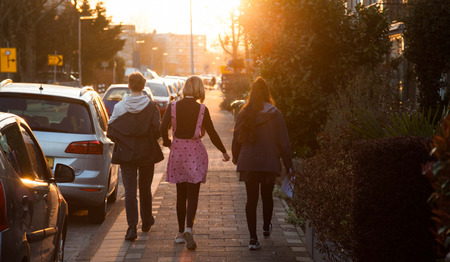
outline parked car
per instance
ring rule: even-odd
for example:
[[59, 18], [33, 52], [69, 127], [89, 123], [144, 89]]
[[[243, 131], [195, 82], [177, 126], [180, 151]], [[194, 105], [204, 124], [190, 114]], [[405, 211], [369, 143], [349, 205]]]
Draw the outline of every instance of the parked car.
[[175, 93], [175, 94], [178, 100], [180, 98], [182, 94], [181, 95], [182, 85], [181, 80], [170, 78], [163, 78], [163, 80], [166, 84], [167, 85], [171, 86], [175, 89], [171, 92]]
[[68, 206], [58, 187], [57, 183], [72, 182], [75, 176], [74, 171], [71, 167], [63, 164], [56, 164], [54, 175], [38, 142], [30, 128], [23, 119], [14, 114], [0, 113], [0, 261], [4, 262], [29, 261], [63, 261], [67, 228]]
[[[130, 94], [130, 89], [128, 88], [128, 84], [113, 84], [108, 87], [108, 88], [104, 94], [103, 93], [102, 99], [109, 117], [111, 116], [115, 105], [116, 104], [123, 99], [124, 96]], [[146, 87], [144, 89], [145, 94], [149, 96], [152, 101], [156, 101], [155, 100], [151, 91], [150, 88]]]
[[187, 79], [187, 77], [175, 76], [165, 76], [164, 79], [175, 80], [179, 81], [180, 85], [179, 83], [180, 89], [179, 88], [178, 93], [181, 97], [182, 93], [182, 90]]
[[156, 103], [159, 108], [161, 116], [161, 118], [164, 114], [170, 102], [176, 98], [171, 94], [171, 93], [168, 87], [165, 83], [161, 78], [157, 78], [159, 79], [146, 80], [146, 86], [150, 88], [153, 95]]
[[111, 160], [114, 144], [106, 135], [108, 116], [100, 95], [90, 87], [81, 88], [42, 84], [26, 83], [13, 83], [9, 81], [3, 81], [0, 85], [0, 112], [7, 112], [17, 114], [26, 120], [37, 138], [49, 162], [51, 169], [55, 170], [56, 164], [61, 163], [71, 166], [75, 172], [75, 179], [72, 183], [68, 183], [60, 186], [60, 190], [70, 206], [76, 206], [88, 209], [88, 217], [91, 222], [100, 223], [104, 220], [106, 215], [107, 201], [115, 201], [118, 189], [118, 165], [111, 164]]

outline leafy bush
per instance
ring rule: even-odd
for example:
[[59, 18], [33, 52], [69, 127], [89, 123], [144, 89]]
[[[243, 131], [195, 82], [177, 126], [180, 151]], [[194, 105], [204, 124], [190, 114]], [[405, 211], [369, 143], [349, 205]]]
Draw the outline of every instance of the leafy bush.
[[354, 180], [354, 190], [351, 195], [354, 199], [351, 215], [352, 230], [352, 238], [356, 242], [353, 251], [354, 261], [433, 261], [432, 242], [432, 235], [429, 229], [431, 225], [431, 213], [427, 201], [431, 192], [431, 188], [426, 178], [422, 175], [421, 165], [427, 162], [430, 158], [425, 146], [427, 139], [410, 137], [396, 137], [365, 141], [355, 144], [349, 154], [353, 164], [352, 169]]
[[[430, 137], [434, 135], [440, 124], [439, 110], [438, 112], [437, 109], [433, 115], [430, 109], [426, 114], [424, 111], [420, 112], [417, 111], [412, 113], [405, 112], [401, 112], [389, 114], [387, 123], [382, 123], [377, 120], [371, 112], [362, 110], [355, 110], [355, 116], [357, 124], [351, 126], [359, 138], [370, 139], [374, 139], [384, 137], [390, 137], [407, 136], [407, 135], [419, 137]], [[446, 110], [442, 112], [444, 116], [449, 112]]]
[[443, 260], [446, 255], [450, 255], [450, 116], [447, 116], [442, 122], [442, 126], [439, 133], [434, 136], [431, 145], [431, 153], [437, 160], [434, 162], [429, 162], [423, 169], [426, 176], [429, 180], [434, 190], [429, 199], [433, 214], [434, 225], [433, 230], [435, 237], [435, 251], [437, 256]]
[[[352, 211], [353, 201], [352, 194], [353, 190], [350, 160], [344, 150], [330, 149], [319, 149], [314, 157], [302, 160], [302, 172], [297, 174], [294, 185], [294, 197], [292, 204], [298, 216], [310, 221], [319, 240], [318, 247], [321, 252], [328, 254], [330, 259], [334, 260], [343, 259], [345, 262], [351, 260], [352, 255], [349, 253], [343, 253], [342, 250], [351, 252], [353, 244], [350, 215]], [[331, 242], [334, 246], [328, 246], [326, 242]]]
[[377, 261], [432, 261], [432, 236], [429, 230], [431, 224], [430, 209], [426, 202], [431, 190], [426, 178], [421, 175], [421, 164], [430, 159], [424, 144], [427, 139], [410, 137], [397, 137], [354, 142], [346, 151], [335, 148], [319, 150], [314, 157], [303, 160], [302, 172], [297, 175], [295, 182], [295, 193], [298, 197], [293, 202], [297, 214], [310, 221], [318, 240], [317, 246], [321, 252], [326, 253], [331, 261], [352, 261], [356, 262]]
[[250, 88], [250, 79], [245, 76], [246, 75], [240, 74], [232, 74], [228, 76], [227, 83], [222, 83], [226, 85], [225, 88], [224, 99], [220, 105], [221, 109], [230, 111], [232, 110], [231, 103], [236, 100], [244, 99]]
[[248, 0], [244, 9], [242, 23], [251, 44], [253, 54], [260, 73], [267, 81], [270, 87], [277, 106], [284, 115], [287, 124], [294, 155], [301, 157], [310, 156], [319, 146], [316, 138], [327, 118], [327, 108], [333, 95], [340, 89], [344, 88], [351, 77], [358, 68], [366, 67], [372, 70], [390, 50], [390, 43], [388, 37], [389, 24], [381, 11], [375, 6], [357, 9], [356, 14], [349, 16], [342, 0], [323, 0], [300, 1], [282, 0], [278, 1], [254, 0]]
[[[370, 134], [379, 130], [378, 126], [389, 121], [388, 116], [390, 112], [397, 112], [400, 110], [395, 86], [390, 83], [391, 75], [391, 71], [389, 67], [381, 67], [376, 70], [370, 70], [362, 69], [356, 72], [345, 89], [339, 90], [336, 95], [332, 100], [328, 109], [328, 118], [322, 130], [329, 138], [328, 143], [321, 146], [324, 148], [332, 146], [347, 147], [355, 140], [363, 137], [353, 127], [363, 130]], [[371, 118], [366, 120], [358, 116], [358, 112], [369, 112]], [[374, 120], [376, 123], [375, 127], [371, 125]]]

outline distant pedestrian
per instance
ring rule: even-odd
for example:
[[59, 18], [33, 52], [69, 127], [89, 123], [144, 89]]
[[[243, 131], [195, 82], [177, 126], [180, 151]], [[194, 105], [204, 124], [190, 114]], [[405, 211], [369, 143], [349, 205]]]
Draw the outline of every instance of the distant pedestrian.
[[253, 82], [249, 99], [238, 115], [235, 126], [232, 143], [232, 149], [233, 163], [237, 165], [237, 170], [240, 175], [239, 180], [245, 182], [247, 195], [246, 212], [248, 229], [250, 234], [249, 249], [253, 250], [261, 248], [256, 231], [257, 227], [257, 208], [260, 186], [263, 208], [263, 235], [266, 237], [270, 236], [272, 228], [273, 200], [272, 192], [277, 178], [281, 172], [280, 155], [287, 171], [292, 174], [292, 162], [290, 145], [287, 131], [284, 119], [281, 113], [273, 104], [269, 89], [264, 79], [260, 77]]
[[[175, 238], [175, 243], [186, 243], [186, 247], [192, 250], [196, 248], [196, 243], [193, 237], [192, 229], [197, 209], [200, 183], [206, 183], [206, 178], [208, 166], [208, 156], [205, 148], [201, 140], [204, 134], [205, 129], [215, 147], [223, 153], [223, 161], [228, 161], [230, 158], [224, 146], [213, 125], [208, 108], [203, 103], [205, 96], [205, 89], [202, 80], [196, 76], [192, 76], [187, 79], [183, 89], [183, 99], [176, 102], [172, 102], [165, 113], [161, 126], [161, 132], [163, 140], [163, 145], [170, 148], [170, 153], [167, 167], [166, 180], [171, 183], [176, 183], [177, 195], [177, 204], [176, 204], [178, 223], [178, 232]], [[173, 142], [168, 138], [168, 129], [172, 126]], [[200, 99], [200, 103], [195, 102]]]
[[113, 155], [112, 162], [116, 164], [120, 164], [122, 178], [125, 189], [125, 204], [128, 227], [125, 239], [132, 241], [137, 238], [138, 212], [137, 197], [137, 180], [139, 177], [139, 195], [140, 213], [142, 221], [142, 232], [148, 232], [155, 221], [152, 212], [152, 201], [151, 186], [154, 173], [154, 164], [160, 161], [164, 158], [159, 144], [157, 140], [160, 136], [160, 120], [159, 111], [155, 104], [147, 95], [142, 92], [144, 88], [146, 80], [140, 72], [134, 72], [129, 75], [129, 79], [128, 87], [131, 93], [129, 96], [124, 96], [122, 100], [115, 105], [112, 116], [108, 123], [108, 129], [107, 134], [109, 138], [115, 142], [115, 146]]

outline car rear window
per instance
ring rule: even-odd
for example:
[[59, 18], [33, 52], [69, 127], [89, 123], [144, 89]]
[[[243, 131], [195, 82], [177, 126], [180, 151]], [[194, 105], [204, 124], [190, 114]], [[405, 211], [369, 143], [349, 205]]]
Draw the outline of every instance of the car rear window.
[[162, 97], [167, 96], [165, 97], [169, 96], [169, 94], [166, 86], [162, 84], [154, 83], [148, 83], [147, 81], [146, 86], [148, 86], [151, 90], [151, 91], [154, 96], [158, 96]]
[[33, 131], [61, 132], [66, 133], [91, 134], [93, 133], [91, 118], [87, 106], [73, 102], [66, 101], [48, 100], [37, 98], [13, 97], [0, 97], [0, 111], [12, 113], [20, 116], [24, 118]]
[[109, 101], [121, 101], [124, 95], [129, 94], [130, 94], [130, 89], [126, 88], [113, 88], [115, 89], [110, 89], [110, 91], [106, 94], [105, 95], [104, 100]]

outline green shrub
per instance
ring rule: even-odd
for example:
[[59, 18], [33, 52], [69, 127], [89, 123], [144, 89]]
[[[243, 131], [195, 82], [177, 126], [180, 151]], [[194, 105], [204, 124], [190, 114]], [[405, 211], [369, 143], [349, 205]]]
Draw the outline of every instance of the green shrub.
[[423, 169], [426, 176], [429, 180], [433, 188], [433, 192], [428, 200], [432, 209], [434, 225], [432, 229], [433, 233], [435, 236], [435, 254], [442, 262], [445, 256], [450, 254], [450, 116], [446, 116], [442, 123], [439, 133], [434, 136], [431, 145], [431, 153], [436, 159], [436, 161], [428, 163]]
[[233, 109], [231, 105], [233, 101], [237, 100], [244, 99], [249, 90], [250, 86], [250, 79], [242, 74], [231, 74], [226, 81], [225, 86], [225, 91], [224, 95], [225, 95], [224, 99], [220, 105], [221, 109], [230, 111]]
[[[389, 114], [392, 112], [398, 112], [401, 110], [397, 94], [396, 87], [390, 83], [391, 75], [391, 71], [388, 67], [384, 67], [377, 70], [361, 70], [355, 73], [347, 88], [339, 91], [331, 102], [328, 111], [328, 118], [322, 130], [329, 137], [328, 144], [321, 147], [338, 146], [344, 148], [348, 147], [355, 140], [361, 139], [362, 135], [357, 131], [360, 129], [367, 133], [369, 137], [373, 133], [377, 134], [380, 128], [379, 125], [389, 122]], [[360, 112], [367, 112], [368, 118], [364, 119], [357, 114]]]
[[[341, 251], [351, 251], [353, 244], [351, 222], [350, 217], [353, 200], [351, 192], [353, 191], [350, 160], [345, 151], [334, 148], [327, 149], [319, 149], [314, 157], [309, 158], [302, 160], [302, 169], [296, 176], [294, 184], [294, 198], [291, 203], [296, 212], [297, 217], [302, 217], [306, 220], [309, 220], [319, 241], [317, 245], [320, 251], [329, 255], [329, 259], [336, 261], [340, 259], [347, 261], [351, 260], [351, 253]], [[330, 241], [334, 246], [326, 245]]]
[[[428, 113], [416, 111], [412, 113], [404, 112], [390, 113], [389, 115], [388, 121], [385, 123], [380, 122], [371, 112], [363, 110], [355, 110], [356, 123], [350, 127], [356, 132], [355, 136], [365, 139], [375, 139], [385, 137], [414, 136], [417, 137], [430, 137], [434, 135], [440, 124], [440, 119], [439, 112], [437, 109], [433, 115], [431, 110], [426, 111]], [[449, 112], [446, 110], [442, 112], [444, 116]]]
[[295, 182], [295, 199], [293, 203], [297, 216], [301, 216], [310, 221], [318, 240], [317, 246], [321, 252], [326, 253], [331, 261], [352, 261], [356, 262], [377, 261], [429, 261], [433, 258], [430, 211], [426, 201], [431, 192], [431, 187], [421, 172], [421, 164], [430, 159], [424, 144], [427, 138], [397, 137], [354, 142], [346, 151], [333, 148], [318, 151], [314, 157], [303, 160], [301, 173], [297, 174]]
[[422, 174], [421, 164], [426, 163], [430, 158], [425, 146], [427, 139], [414, 137], [397, 137], [363, 141], [355, 144], [349, 154], [352, 161], [352, 173], [354, 177], [354, 188], [352, 192], [353, 204], [351, 216], [351, 221], [353, 229], [351, 238], [355, 241], [353, 249], [354, 261], [368, 262], [387, 261], [433, 261], [432, 235], [430, 231], [431, 221], [431, 211], [426, 201], [431, 193], [431, 188], [427, 180]]

